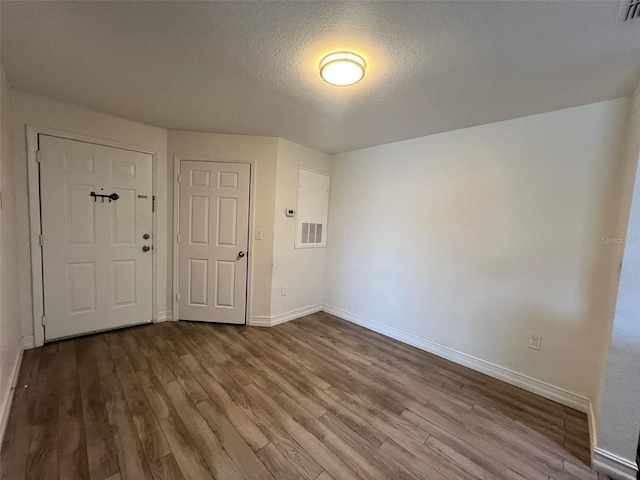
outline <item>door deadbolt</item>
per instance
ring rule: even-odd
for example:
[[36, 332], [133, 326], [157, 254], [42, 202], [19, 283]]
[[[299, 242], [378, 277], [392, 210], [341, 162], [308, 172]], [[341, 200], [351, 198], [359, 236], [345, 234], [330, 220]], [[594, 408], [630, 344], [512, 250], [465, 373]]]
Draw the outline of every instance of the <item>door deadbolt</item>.
[[143, 236], [143, 239], [148, 240], [150, 237], [150, 235], [145, 233]]
[[143, 252], [148, 252], [150, 250], [150, 246], [146, 245], [145, 244], [142, 248]]

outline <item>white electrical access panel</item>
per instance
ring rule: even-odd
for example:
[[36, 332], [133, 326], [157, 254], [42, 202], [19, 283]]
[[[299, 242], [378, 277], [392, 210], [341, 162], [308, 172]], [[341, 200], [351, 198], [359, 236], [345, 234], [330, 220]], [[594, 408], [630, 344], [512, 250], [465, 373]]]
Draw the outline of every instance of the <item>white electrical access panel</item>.
[[301, 168], [299, 170], [296, 221], [296, 231], [295, 248], [319, 248], [326, 247], [330, 184], [330, 175]]

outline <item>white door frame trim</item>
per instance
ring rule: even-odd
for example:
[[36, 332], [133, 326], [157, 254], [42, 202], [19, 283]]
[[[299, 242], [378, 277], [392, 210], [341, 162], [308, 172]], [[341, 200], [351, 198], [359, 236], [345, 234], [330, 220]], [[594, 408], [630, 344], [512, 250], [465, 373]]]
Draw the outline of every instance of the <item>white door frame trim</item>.
[[253, 280], [253, 276], [255, 237], [251, 234], [254, 230], [255, 220], [254, 208], [255, 190], [256, 163], [251, 161], [237, 161], [198, 156], [194, 155], [174, 155], [173, 182], [173, 272], [172, 292], [173, 316], [175, 321], [179, 321], [179, 310], [177, 296], [179, 292], [179, 246], [177, 240], [179, 229], [179, 207], [180, 201], [178, 175], [179, 175], [181, 161], [197, 161], [221, 163], [245, 164], [250, 166], [249, 203], [248, 248], [247, 281], [247, 287], [245, 305], [245, 325], [250, 325], [250, 315], [252, 298]]
[[[152, 195], [156, 196], [158, 183], [157, 152], [153, 150], [100, 138], [77, 134], [45, 127], [26, 124], [28, 171], [29, 219], [30, 229], [32, 293], [34, 342], [35, 348], [44, 345], [44, 327], [41, 322], [44, 314], [44, 299], [42, 250], [40, 245], [41, 225], [39, 171], [37, 155], [38, 147], [38, 136], [41, 134], [64, 139], [78, 141], [144, 153], [152, 155]], [[152, 253], [152, 322], [158, 321], [156, 304], [158, 297], [156, 277], [158, 270], [158, 263], [157, 248], [153, 248]], [[155, 245], [157, 245], [158, 233], [157, 229], [156, 212], [152, 216], [152, 233]]]

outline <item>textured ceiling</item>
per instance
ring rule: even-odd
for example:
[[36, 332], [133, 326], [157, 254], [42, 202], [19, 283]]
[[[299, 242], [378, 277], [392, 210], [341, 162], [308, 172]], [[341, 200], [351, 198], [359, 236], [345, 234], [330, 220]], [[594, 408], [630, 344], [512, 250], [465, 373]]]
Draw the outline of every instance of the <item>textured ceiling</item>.
[[[343, 151], [629, 95], [640, 74], [640, 21], [618, 22], [620, 1], [408, 2], [113, 2], [2, 2], [1, 22], [2, 64], [13, 87], [163, 127], [214, 132], [280, 136], [330, 153]], [[368, 65], [367, 76], [358, 86], [334, 88], [319, 80], [318, 63], [325, 54], [346, 48], [364, 56]]]

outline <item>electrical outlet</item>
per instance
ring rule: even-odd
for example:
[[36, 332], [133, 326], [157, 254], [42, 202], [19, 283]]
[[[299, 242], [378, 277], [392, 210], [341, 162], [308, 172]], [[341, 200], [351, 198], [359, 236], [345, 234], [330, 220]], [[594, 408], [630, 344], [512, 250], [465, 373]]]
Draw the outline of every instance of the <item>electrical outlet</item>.
[[261, 229], [257, 229], [255, 232], [255, 239], [258, 240], [262, 240], [262, 236], [263, 232]]
[[529, 336], [528, 348], [533, 349], [539, 351], [541, 350], [541, 346], [542, 338], [538, 336]]
[[282, 286], [281, 289], [281, 296], [287, 296], [287, 286]]

